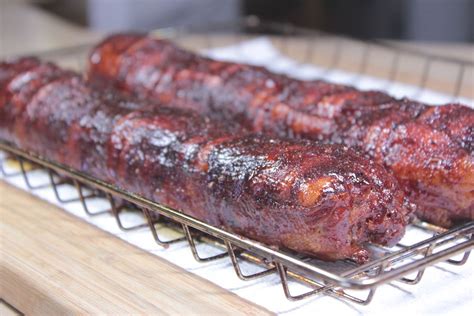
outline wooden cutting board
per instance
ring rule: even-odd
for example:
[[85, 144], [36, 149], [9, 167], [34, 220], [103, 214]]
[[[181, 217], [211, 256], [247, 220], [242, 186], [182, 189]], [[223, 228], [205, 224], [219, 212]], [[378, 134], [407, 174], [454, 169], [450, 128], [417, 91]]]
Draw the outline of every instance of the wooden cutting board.
[[254, 315], [269, 314], [269, 312], [240, 298], [235, 295], [168, 262], [145, 252], [63, 211], [58, 208], [4, 182], [0, 181], [0, 297], [27, 315], [114, 314], [250, 314]]

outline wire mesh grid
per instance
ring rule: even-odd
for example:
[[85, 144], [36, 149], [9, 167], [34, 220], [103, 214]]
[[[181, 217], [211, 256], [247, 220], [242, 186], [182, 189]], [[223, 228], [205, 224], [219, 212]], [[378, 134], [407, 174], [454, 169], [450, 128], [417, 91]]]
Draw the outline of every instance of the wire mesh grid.
[[[202, 222], [180, 212], [141, 197], [67, 167], [27, 152], [1, 141], [0, 147], [5, 153], [0, 164], [0, 171], [3, 177], [21, 176], [30, 191], [48, 187], [52, 189], [58, 202], [65, 204], [80, 201], [84, 211], [89, 217], [111, 212], [121, 230], [127, 231], [148, 227], [157, 244], [166, 248], [179, 241], [187, 241], [194, 258], [201, 263], [229, 257], [237, 276], [243, 280], [254, 280], [272, 274], [278, 274], [285, 296], [290, 300], [300, 300], [314, 295], [323, 294], [365, 305], [370, 303], [378, 286], [393, 281], [416, 285], [423, 277], [425, 268], [440, 262], [459, 266], [466, 262], [474, 245], [474, 221], [449, 230], [418, 221], [408, 227], [407, 236], [392, 249], [370, 244], [375, 257], [369, 262], [360, 266], [349, 260], [331, 263], [322, 261], [287, 250], [278, 250]], [[468, 73], [472, 72], [472, 63], [449, 58], [445, 58], [392, 47], [388, 44], [377, 42], [357, 42], [352, 39], [306, 30], [283, 24], [262, 23], [253, 16], [235, 24], [215, 27], [219, 32], [199, 32], [197, 28], [188, 28], [160, 30], [155, 33], [159, 36], [171, 38], [185, 47], [196, 49], [207, 49], [225, 44], [234, 44], [261, 34], [270, 35], [284, 54], [289, 54], [295, 43], [305, 46], [305, 50], [299, 49], [301, 63], [305, 64], [316, 60], [320, 51], [317, 46], [332, 47], [331, 59], [321, 64], [326, 70], [320, 75], [323, 79], [346, 62], [342, 53], [348, 42], [355, 42], [362, 47], [361, 59], [358, 64], [352, 60], [353, 83], [366, 74], [371, 74], [369, 67], [372, 61], [370, 53], [378, 49], [386, 50], [393, 55], [393, 59], [385, 59], [389, 65], [386, 72], [387, 90], [398, 78], [402, 57], [406, 55], [426, 59], [414, 96], [420, 96], [425, 89], [433, 89], [431, 77], [431, 67], [437, 62], [452, 63], [458, 71], [455, 75], [456, 79], [450, 95], [455, 99], [466, 95], [464, 88], [469, 80]], [[85, 57], [90, 46], [85, 46], [45, 53], [41, 56], [65, 66], [83, 70], [85, 63]], [[143, 215], [143, 223], [135, 226], [126, 226], [121, 218], [122, 211], [131, 209]], [[159, 223], [179, 231], [179, 237], [165, 240], [156, 228]], [[44, 183], [32, 183], [28, 175], [38, 168], [47, 171], [48, 181]], [[221, 251], [205, 258], [199, 251], [198, 244], [210, 244]], [[89, 201], [96, 198], [105, 199], [109, 205], [104, 209], [91, 209]], [[61, 193], [61, 186], [74, 186], [77, 193], [75, 197], [64, 197]], [[246, 273], [241, 262], [249, 262], [261, 267], [258, 272]], [[18, 171], [8, 172], [6, 166], [12, 160], [16, 161]], [[295, 282], [304, 285], [304, 291], [299, 288], [294, 294]]]

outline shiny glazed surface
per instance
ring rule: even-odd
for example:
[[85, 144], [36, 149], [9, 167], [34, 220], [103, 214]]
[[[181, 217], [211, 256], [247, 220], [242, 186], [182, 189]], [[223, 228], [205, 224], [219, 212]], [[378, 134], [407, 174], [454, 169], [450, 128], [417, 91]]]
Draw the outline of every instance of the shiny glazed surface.
[[[40, 71], [44, 63], [33, 69], [18, 69], [1, 87], [3, 102], [0, 106], [1, 110], [9, 115], [9, 124], [0, 124], [0, 131], [6, 132], [18, 146], [115, 184], [122, 188], [177, 209], [212, 224], [277, 247], [287, 248], [331, 260], [350, 258], [360, 263], [365, 262], [370, 255], [366, 247], [367, 242], [391, 246], [402, 238], [410, 211], [405, 207], [404, 196], [395, 178], [382, 167], [342, 145], [324, 145], [305, 140], [288, 140], [228, 129], [219, 122], [188, 110], [160, 106], [85, 82], [79, 75], [66, 71], [55, 70], [58, 74], [54, 79], [38, 82], [33, 74], [12, 90], [11, 83], [26, 73]], [[13, 102], [18, 95], [25, 95], [20, 107], [15, 108]]]
[[474, 219], [474, 110], [462, 105], [450, 104], [434, 107], [408, 100], [397, 100], [384, 93], [376, 91], [358, 91], [352, 87], [321, 81], [302, 81], [271, 73], [264, 68], [212, 60], [184, 50], [167, 41], [134, 34], [119, 34], [107, 38], [91, 52], [89, 67], [89, 77], [113, 80], [120, 89], [132, 92], [142, 98], [154, 98], [164, 103], [171, 102], [173, 106], [193, 109], [219, 119], [238, 124], [251, 130], [275, 136], [316, 140], [355, 147], [390, 169], [395, 175], [422, 219], [447, 227], [457, 223]]

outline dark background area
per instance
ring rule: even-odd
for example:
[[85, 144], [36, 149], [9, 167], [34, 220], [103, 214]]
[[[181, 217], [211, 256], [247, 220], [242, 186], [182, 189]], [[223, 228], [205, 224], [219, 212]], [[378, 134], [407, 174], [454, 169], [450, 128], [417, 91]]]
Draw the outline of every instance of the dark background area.
[[261, 0], [244, 1], [244, 12], [251, 13], [274, 20], [286, 21], [299, 25], [333, 32], [346, 34], [361, 38], [378, 38], [407, 39], [437, 41], [474, 41], [474, 1], [468, 0], [356, 0], [349, 1], [341, 0], [323, 0], [309, 1], [299, 0], [293, 1], [287, 0], [274, 2], [275, 10], [269, 10], [269, 1]]
[[434, 41], [474, 42], [474, 0], [293, 0], [119, 0], [32, 0], [40, 7], [81, 25], [86, 25], [98, 30], [111, 31], [128, 29], [147, 30], [162, 27], [227, 21], [248, 15], [256, 15], [265, 20], [288, 22], [296, 25], [354, 36], [361, 38], [377, 38]]

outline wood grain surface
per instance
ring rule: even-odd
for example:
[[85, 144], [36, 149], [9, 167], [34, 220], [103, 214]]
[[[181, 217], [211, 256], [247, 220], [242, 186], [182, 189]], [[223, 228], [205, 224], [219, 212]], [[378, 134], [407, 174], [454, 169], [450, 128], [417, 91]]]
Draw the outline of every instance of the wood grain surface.
[[28, 193], [0, 181], [0, 297], [27, 315], [114, 314], [201, 314], [244, 314], [251, 315], [270, 314], [267, 311], [240, 298], [233, 294], [170, 263], [143, 251], [69, 214], [46, 202], [42, 201]]

